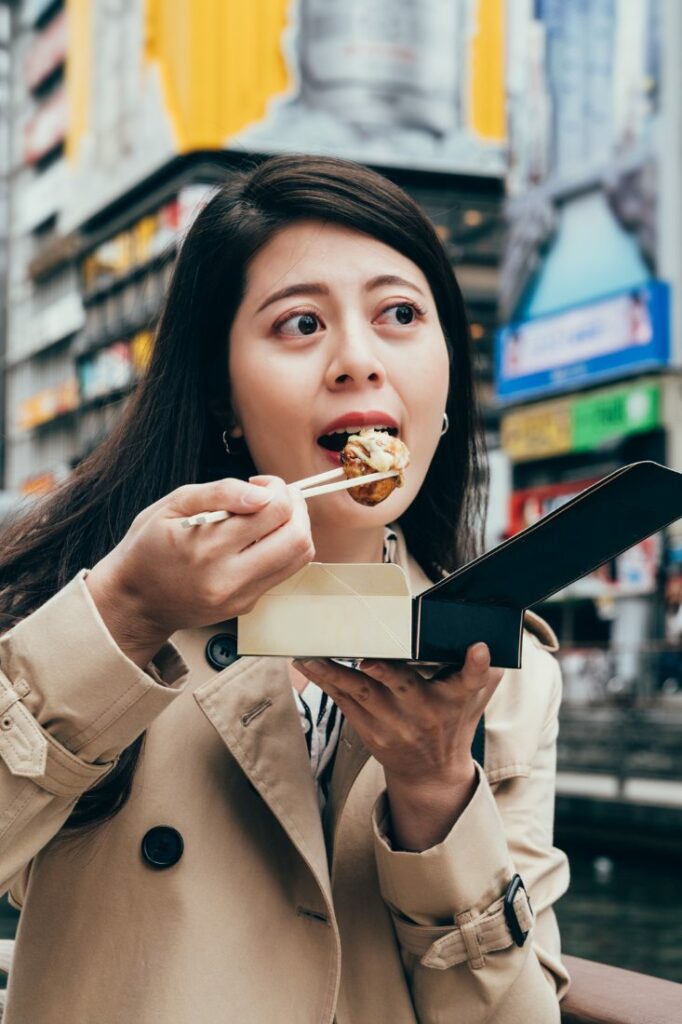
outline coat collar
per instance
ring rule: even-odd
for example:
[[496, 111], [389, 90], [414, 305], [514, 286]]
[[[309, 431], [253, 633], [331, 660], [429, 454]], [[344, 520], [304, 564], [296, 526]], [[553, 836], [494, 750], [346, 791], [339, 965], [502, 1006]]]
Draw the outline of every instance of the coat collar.
[[[194, 683], [194, 699], [309, 866], [331, 907], [331, 891], [328, 860], [337, 826], [351, 788], [369, 755], [358, 735], [346, 722], [342, 730], [324, 815], [324, 831], [306, 746], [291, 688], [286, 659], [245, 656], [221, 671], [208, 668], [204, 655], [206, 644], [217, 632], [234, 632], [234, 623], [223, 623], [210, 627], [181, 631], [172, 638], [189, 667]], [[395, 560], [406, 573], [412, 592], [417, 594], [432, 583], [408, 553], [402, 532], [396, 528], [397, 540]]]

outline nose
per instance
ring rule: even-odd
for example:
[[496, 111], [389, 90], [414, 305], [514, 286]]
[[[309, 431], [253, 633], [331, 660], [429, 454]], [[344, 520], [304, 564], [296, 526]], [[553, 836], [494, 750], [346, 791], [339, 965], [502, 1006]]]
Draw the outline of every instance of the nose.
[[336, 339], [335, 350], [329, 364], [326, 383], [330, 390], [348, 389], [368, 384], [379, 389], [386, 381], [386, 372], [373, 343], [373, 339], [364, 337], [361, 328], [344, 332], [344, 337]]

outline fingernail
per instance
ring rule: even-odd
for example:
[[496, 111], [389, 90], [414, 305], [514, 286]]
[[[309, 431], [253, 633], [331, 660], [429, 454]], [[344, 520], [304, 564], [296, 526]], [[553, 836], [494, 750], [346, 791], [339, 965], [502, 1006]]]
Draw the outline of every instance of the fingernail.
[[324, 675], [325, 665], [318, 657], [298, 657], [293, 660], [292, 665], [304, 676], [320, 676]]
[[489, 663], [490, 657], [489, 650], [486, 644], [482, 643], [475, 646], [473, 653], [473, 659], [475, 664], [480, 667], [485, 667]]
[[273, 499], [273, 493], [270, 489], [263, 487], [252, 487], [241, 496], [241, 503], [244, 508], [261, 508], [268, 504]]
[[295, 658], [292, 663], [295, 667], [302, 669], [313, 670], [322, 666], [322, 662], [318, 659], [310, 658]]

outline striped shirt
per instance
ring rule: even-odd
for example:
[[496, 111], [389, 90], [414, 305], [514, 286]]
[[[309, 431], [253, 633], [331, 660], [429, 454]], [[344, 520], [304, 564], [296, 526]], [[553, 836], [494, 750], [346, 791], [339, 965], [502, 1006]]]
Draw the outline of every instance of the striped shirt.
[[[309, 755], [312, 773], [316, 784], [320, 809], [324, 808], [330, 772], [338, 744], [343, 721], [343, 716], [333, 701], [313, 681], [309, 681], [301, 693], [292, 688], [299, 713]], [[384, 562], [392, 564], [395, 560], [395, 551], [397, 540], [396, 533], [386, 526], [384, 536]]]

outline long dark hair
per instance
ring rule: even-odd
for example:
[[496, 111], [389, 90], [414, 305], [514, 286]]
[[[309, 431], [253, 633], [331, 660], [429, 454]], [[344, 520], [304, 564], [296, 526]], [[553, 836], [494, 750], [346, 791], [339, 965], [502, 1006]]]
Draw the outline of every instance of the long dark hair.
[[[449, 430], [440, 442], [421, 490], [401, 520], [408, 547], [428, 575], [435, 579], [479, 552], [484, 510], [485, 476], [473, 385], [469, 333], [462, 296], [443, 246], [429, 220], [414, 201], [395, 184], [363, 166], [333, 158], [287, 155], [270, 158], [245, 171], [233, 172], [199, 214], [181, 247], [157, 330], [150, 366], [110, 436], [76, 467], [70, 478], [4, 532], [0, 549], [0, 628], [6, 629], [39, 607], [84, 567], [91, 567], [121, 541], [138, 512], [182, 484], [253, 473], [254, 469], [247, 452], [233, 459], [225, 455], [220, 438], [230, 419], [227, 335], [242, 297], [248, 263], [282, 226], [308, 218], [333, 222], [370, 235], [398, 251], [420, 267], [431, 286], [450, 356]], [[140, 737], [122, 756], [103, 784], [80, 797], [67, 826], [98, 822], [116, 812], [127, 799], [142, 741]]]

